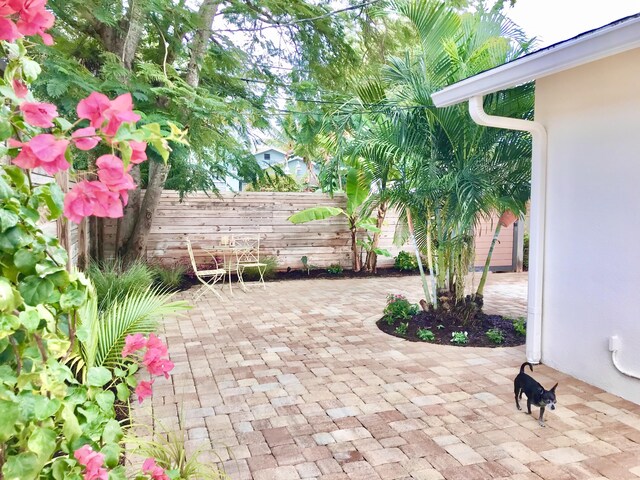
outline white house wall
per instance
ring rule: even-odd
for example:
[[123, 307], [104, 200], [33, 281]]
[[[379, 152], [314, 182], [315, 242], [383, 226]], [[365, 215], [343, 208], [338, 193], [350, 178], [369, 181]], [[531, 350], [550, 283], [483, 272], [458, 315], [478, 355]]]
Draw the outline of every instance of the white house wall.
[[[640, 372], [640, 48], [539, 80], [536, 85], [536, 120], [546, 126], [549, 138], [547, 187], [546, 246], [543, 297], [542, 361], [546, 364], [629, 400], [640, 403], [640, 382], [620, 374], [613, 365], [608, 347], [609, 336], [618, 335], [623, 340], [618, 359], [625, 369]], [[560, 385], [557, 392], [568, 394]]]

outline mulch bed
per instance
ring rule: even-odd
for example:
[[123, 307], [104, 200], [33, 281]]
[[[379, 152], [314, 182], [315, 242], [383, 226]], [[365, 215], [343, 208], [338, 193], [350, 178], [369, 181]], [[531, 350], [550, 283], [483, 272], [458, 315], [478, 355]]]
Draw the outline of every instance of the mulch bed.
[[[423, 342], [417, 335], [418, 328], [425, 328], [431, 330], [436, 338], [433, 342], [424, 342], [446, 345], [478, 347], [498, 347], [517, 346], [525, 343], [525, 337], [514, 330], [512, 320], [499, 315], [489, 315], [482, 313], [477, 313], [473, 321], [465, 326], [456, 316], [441, 312], [429, 311], [421, 311], [410, 320], [406, 335], [396, 334], [395, 329], [402, 322], [396, 321], [391, 327], [384, 318], [378, 320], [376, 324], [380, 330], [388, 334], [414, 342]], [[504, 341], [499, 344], [492, 343], [486, 335], [486, 331], [493, 328], [498, 328], [503, 331]], [[458, 345], [451, 342], [453, 332], [467, 331], [469, 340], [467, 344]]]

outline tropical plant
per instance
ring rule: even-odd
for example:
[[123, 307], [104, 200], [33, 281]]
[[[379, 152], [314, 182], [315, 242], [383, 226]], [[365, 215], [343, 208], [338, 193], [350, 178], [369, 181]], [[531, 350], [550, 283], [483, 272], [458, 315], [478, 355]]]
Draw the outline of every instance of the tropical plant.
[[[392, 173], [386, 196], [390, 205], [400, 210], [403, 227], [398, 230], [397, 240], [400, 245], [409, 237], [414, 246], [426, 299], [437, 307], [439, 298], [444, 297], [459, 301], [463, 299], [465, 277], [474, 258], [473, 229], [480, 219], [506, 207], [519, 215], [523, 205], [520, 201], [528, 195], [530, 172], [530, 140], [526, 134], [482, 127], [472, 121], [463, 105], [439, 109], [434, 107], [430, 95], [440, 88], [514, 58], [527, 51], [531, 43], [520, 30], [497, 10], [486, 11], [480, 6], [474, 13], [461, 13], [441, 2], [430, 0], [403, 0], [394, 3], [397, 14], [405, 18], [415, 31], [419, 41], [416, 47], [407, 51], [404, 56], [391, 58], [382, 70], [380, 78], [369, 87], [375, 90], [375, 126], [353, 131], [359, 145], [379, 152]], [[530, 116], [533, 108], [531, 84], [486, 98], [485, 107], [494, 114], [524, 118]], [[426, 256], [432, 283], [429, 288], [420, 260], [421, 255]]]
[[343, 272], [343, 267], [339, 264], [332, 264], [327, 267], [327, 272], [331, 275], [341, 275]]
[[409, 323], [407, 322], [402, 322], [397, 328], [396, 326], [395, 332], [396, 334], [401, 335], [403, 336], [407, 334]]
[[469, 340], [468, 336], [468, 332], [464, 331], [457, 331], [452, 333], [451, 343], [457, 344], [458, 345], [462, 345], [467, 344]]
[[393, 325], [397, 320], [409, 320], [418, 313], [418, 306], [409, 302], [403, 295], [389, 294], [387, 297], [387, 303], [383, 312], [383, 318], [389, 325]]
[[347, 219], [351, 236], [351, 242], [353, 266], [353, 272], [359, 272], [362, 267], [362, 261], [360, 253], [358, 249], [358, 231], [361, 229], [372, 232], [380, 231], [375, 225], [375, 220], [366, 215], [363, 205], [370, 192], [370, 184], [365, 176], [355, 168], [351, 168], [347, 175], [346, 190], [347, 202], [346, 209], [336, 207], [324, 206], [318, 206], [309, 208], [290, 216], [288, 220], [295, 224], [305, 223], [310, 221], [321, 220], [337, 216], [344, 215]]
[[179, 290], [182, 286], [184, 282], [186, 273], [188, 269], [185, 265], [179, 264], [175, 264], [172, 266], [166, 266], [158, 264], [151, 267], [154, 277], [154, 282], [162, 288], [172, 291]]
[[[278, 265], [278, 261], [277, 257], [273, 256], [268, 256], [262, 257], [261, 255], [260, 259], [260, 263], [264, 263], [266, 265], [259, 268], [262, 270], [262, 278], [266, 280], [272, 279], [276, 277], [277, 269]], [[243, 279], [247, 281], [256, 281], [260, 279], [260, 270], [256, 267], [246, 267], [242, 272]]]
[[513, 323], [514, 329], [519, 335], [524, 336], [526, 335], [526, 320], [524, 317], [520, 317], [517, 319], [513, 319], [512, 321]]
[[119, 259], [97, 262], [91, 262], [87, 271], [89, 277], [93, 283], [98, 300], [98, 305], [100, 309], [106, 309], [117, 300], [122, 298], [132, 292], [142, 292], [148, 289], [152, 284], [154, 280], [154, 272], [147, 264], [140, 261], [136, 261], [129, 265], [125, 265], [123, 261]]

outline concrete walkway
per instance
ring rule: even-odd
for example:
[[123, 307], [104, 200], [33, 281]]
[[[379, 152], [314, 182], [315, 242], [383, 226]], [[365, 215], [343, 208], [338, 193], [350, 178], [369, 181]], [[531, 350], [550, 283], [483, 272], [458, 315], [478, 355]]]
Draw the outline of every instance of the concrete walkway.
[[[223, 302], [206, 296], [183, 318], [167, 319], [165, 328], [170, 354], [177, 366], [170, 380], [155, 383], [153, 400], [136, 409], [136, 420], [148, 424], [156, 421], [156, 428], [185, 429], [190, 450], [203, 449], [205, 458], [221, 462], [233, 480], [346, 479], [415, 479], [480, 480], [496, 478], [529, 479], [636, 479], [640, 477], [640, 407], [541, 365], [535, 368], [534, 377], [548, 387], [558, 381], [558, 409], [546, 414], [547, 428], [539, 427], [535, 418], [515, 410], [512, 381], [524, 359], [524, 348], [475, 349], [407, 342], [383, 334], [373, 324], [381, 315], [387, 293], [403, 293], [416, 302], [421, 298], [419, 277], [318, 280], [267, 283], [266, 290], [253, 287], [247, 294], [240, 291]], [[485, 311], [516, 316], [525, 315], [526, 275], [518, 274], [492, 274], [485, 292]], [[192, 299], [194, 289], [183, 295]]]

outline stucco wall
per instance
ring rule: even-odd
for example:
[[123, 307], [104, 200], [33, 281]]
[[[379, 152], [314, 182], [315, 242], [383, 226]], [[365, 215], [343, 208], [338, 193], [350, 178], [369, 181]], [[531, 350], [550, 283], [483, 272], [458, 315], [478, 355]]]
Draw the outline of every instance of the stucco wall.
[[[543, 298], [543, 362], [580, 379], [640, 404], [640, 381], [623, 376], [613, 367], [607, 339], [614, 334], [622, 337], [622, 349], [619, 354], [620, 364], [640, 374], [640, 148], [640, 48], [539, 80], [536, 89], [536, 119], [547, 127], [549, 139], [547, 189], [546, 244]], [[567, 393], [559, 385], [558, 393]]]

